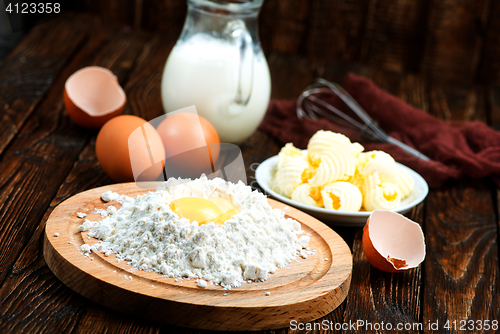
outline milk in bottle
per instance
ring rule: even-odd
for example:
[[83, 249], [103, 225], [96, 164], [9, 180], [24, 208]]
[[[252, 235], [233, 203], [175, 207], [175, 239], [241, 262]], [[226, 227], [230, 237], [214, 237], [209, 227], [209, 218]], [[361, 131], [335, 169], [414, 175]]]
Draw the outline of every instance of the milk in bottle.
[[[270, 95], [270, 76], [269, 69], [258, 40], [256, 22], [257, 15], [262, 1], [250, 1], [242, 4], [238, 2], [229, 7], [216, 1], [202, 0], [188, 0], [189, 10], [183, 33], [167, 59], [162, 78], [162, 99], [165, 112], [171, 112], [194, 104], [198, 114], [206, 118], [217, 129], [221, 142], [232, 143], [241, 143], [254, 132], [263, 118], [268, 106]], [[210, 13], [210, 6], [218, 7], [216, 14]]]

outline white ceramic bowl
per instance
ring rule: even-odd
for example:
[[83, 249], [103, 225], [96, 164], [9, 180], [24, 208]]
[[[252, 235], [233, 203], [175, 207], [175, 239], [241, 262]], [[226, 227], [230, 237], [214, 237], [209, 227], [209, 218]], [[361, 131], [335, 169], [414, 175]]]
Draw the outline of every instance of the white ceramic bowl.
[[[260, 186], [266, 193], [266, 195], [271, 196], [280, 201], [291, 205], [317, 218], [325, 223], [333, 225], [356, 226], [363, 226], [366, 222], [372, 211], [349, 212], [345, 211], [337, 211], [308, 205], [294, 201], [271, 190], [271, 182], [275, 173], [278, 160], [278, 156], [273, 156], [260, 164], [256, 170], [255, 175], [257, 181]], [[401, 201], [400, 205], [392, 211], [403, 214], [409, 211], [415, 206], [422, 202], [427, 195], [429, 189], [425, 180], [417, 173], [411, 169], [403, 165], [398, 163], [398, 166], [406, 170], [415, 181], [414, 189], [408, 197]]]

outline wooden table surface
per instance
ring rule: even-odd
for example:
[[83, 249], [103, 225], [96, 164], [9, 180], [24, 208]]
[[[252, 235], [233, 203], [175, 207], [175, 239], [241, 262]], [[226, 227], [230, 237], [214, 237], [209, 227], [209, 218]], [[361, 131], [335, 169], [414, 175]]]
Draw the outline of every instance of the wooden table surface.
[[[113, 183], [102, 171], [93, 152], [97, 130], [85, 130], [71, 122], [63, 107], [63, 85], [68, 76], [84, 66], [96, 65], [108, 68], [116, 74], [128, 97], [125, 112], [150, 119], [161, 115], [160, 82], [164, 63], [176, 39], [110, 25], [91, 16], [68, 14], [33, 29], [0, 65], [0, 333], [198, 333], [203, 331], [171, 327], [107, 309], [77, 294], [60, 282], [45, 264], [42, 252], [42, 238], [47, 217], [60, 202], [84, 190]], [[500, 192], [491, 179], [463, 180], [447, 182], [442, 188], [432, 189], [425, 201], [407, 215], [422, 225], [426, 237], [427, 257], [420, 267], [404, 273], [390, 274], [378, 271], [369, 265], [361, 249], [361, 228], [333, 227], [351, 247], [354, 261], [351, 288], [346, 300], [332, 313], [309, 324], [297, 324], [274, 333], [307, 332], [386, 332], [390, 323], [394, 332], [459, 332], [463, 324], [466, 332], [493, 332], [500, 319], [498, 251]], [[267, 58], [271, 69], [273, 98], [294, 98], [317, 76], [338, 82], [350, 71], [369, 77], [378, 85], [413, 105], [442, 119], [483, 121], [500, 130], [500, 85], [480, 86], [456, 83], [439, 83], [414, 75], [403, 75], [335, 61], [312, 64], [297, 56], [270, 54]], [[249, 180], [253, 180], [255, 167], [266, 158], [277, 154], [281, 145], [261, 131], [257, 132], [241, 146]]]

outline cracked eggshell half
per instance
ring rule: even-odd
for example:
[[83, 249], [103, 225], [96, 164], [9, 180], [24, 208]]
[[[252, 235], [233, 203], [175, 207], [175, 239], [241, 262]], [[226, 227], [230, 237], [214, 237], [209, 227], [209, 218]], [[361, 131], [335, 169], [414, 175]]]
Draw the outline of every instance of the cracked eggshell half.
[[362, 242], [363, 250], [370, 264], [380, 270], [393, 273], [402, 271], [417, 267], [425, 259], [425, 244], [424, 235], [420, 225], [412, 221], [404, 216], [394, 212], [383, 210], [375, 210], [370, 216], [363, 229], [363, 233]]
[[64, 103], [67, 111], [71, 119], [78, 125], [89, 128], [99, 128], [110, 119], [121, 114], [126, 102], [126, 97], [125, 93], [119, 84], [116, 76], [108, 69], [96, 66], [89, 66], [81, 69], [77, 71], [68, 78], [65, 84], [64, 95]]

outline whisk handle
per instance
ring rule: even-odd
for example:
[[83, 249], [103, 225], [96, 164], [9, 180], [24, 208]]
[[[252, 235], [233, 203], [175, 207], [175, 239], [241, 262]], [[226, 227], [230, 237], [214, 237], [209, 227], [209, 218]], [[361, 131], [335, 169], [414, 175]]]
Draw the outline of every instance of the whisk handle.
[[387, 137], [387, 142], [391, 143], [398, 146], [404, 150], [412, 155], [425, 161], [427, 161], [432, 160], [426, 156], [413, 148], [409, 146], [390, 136]]

